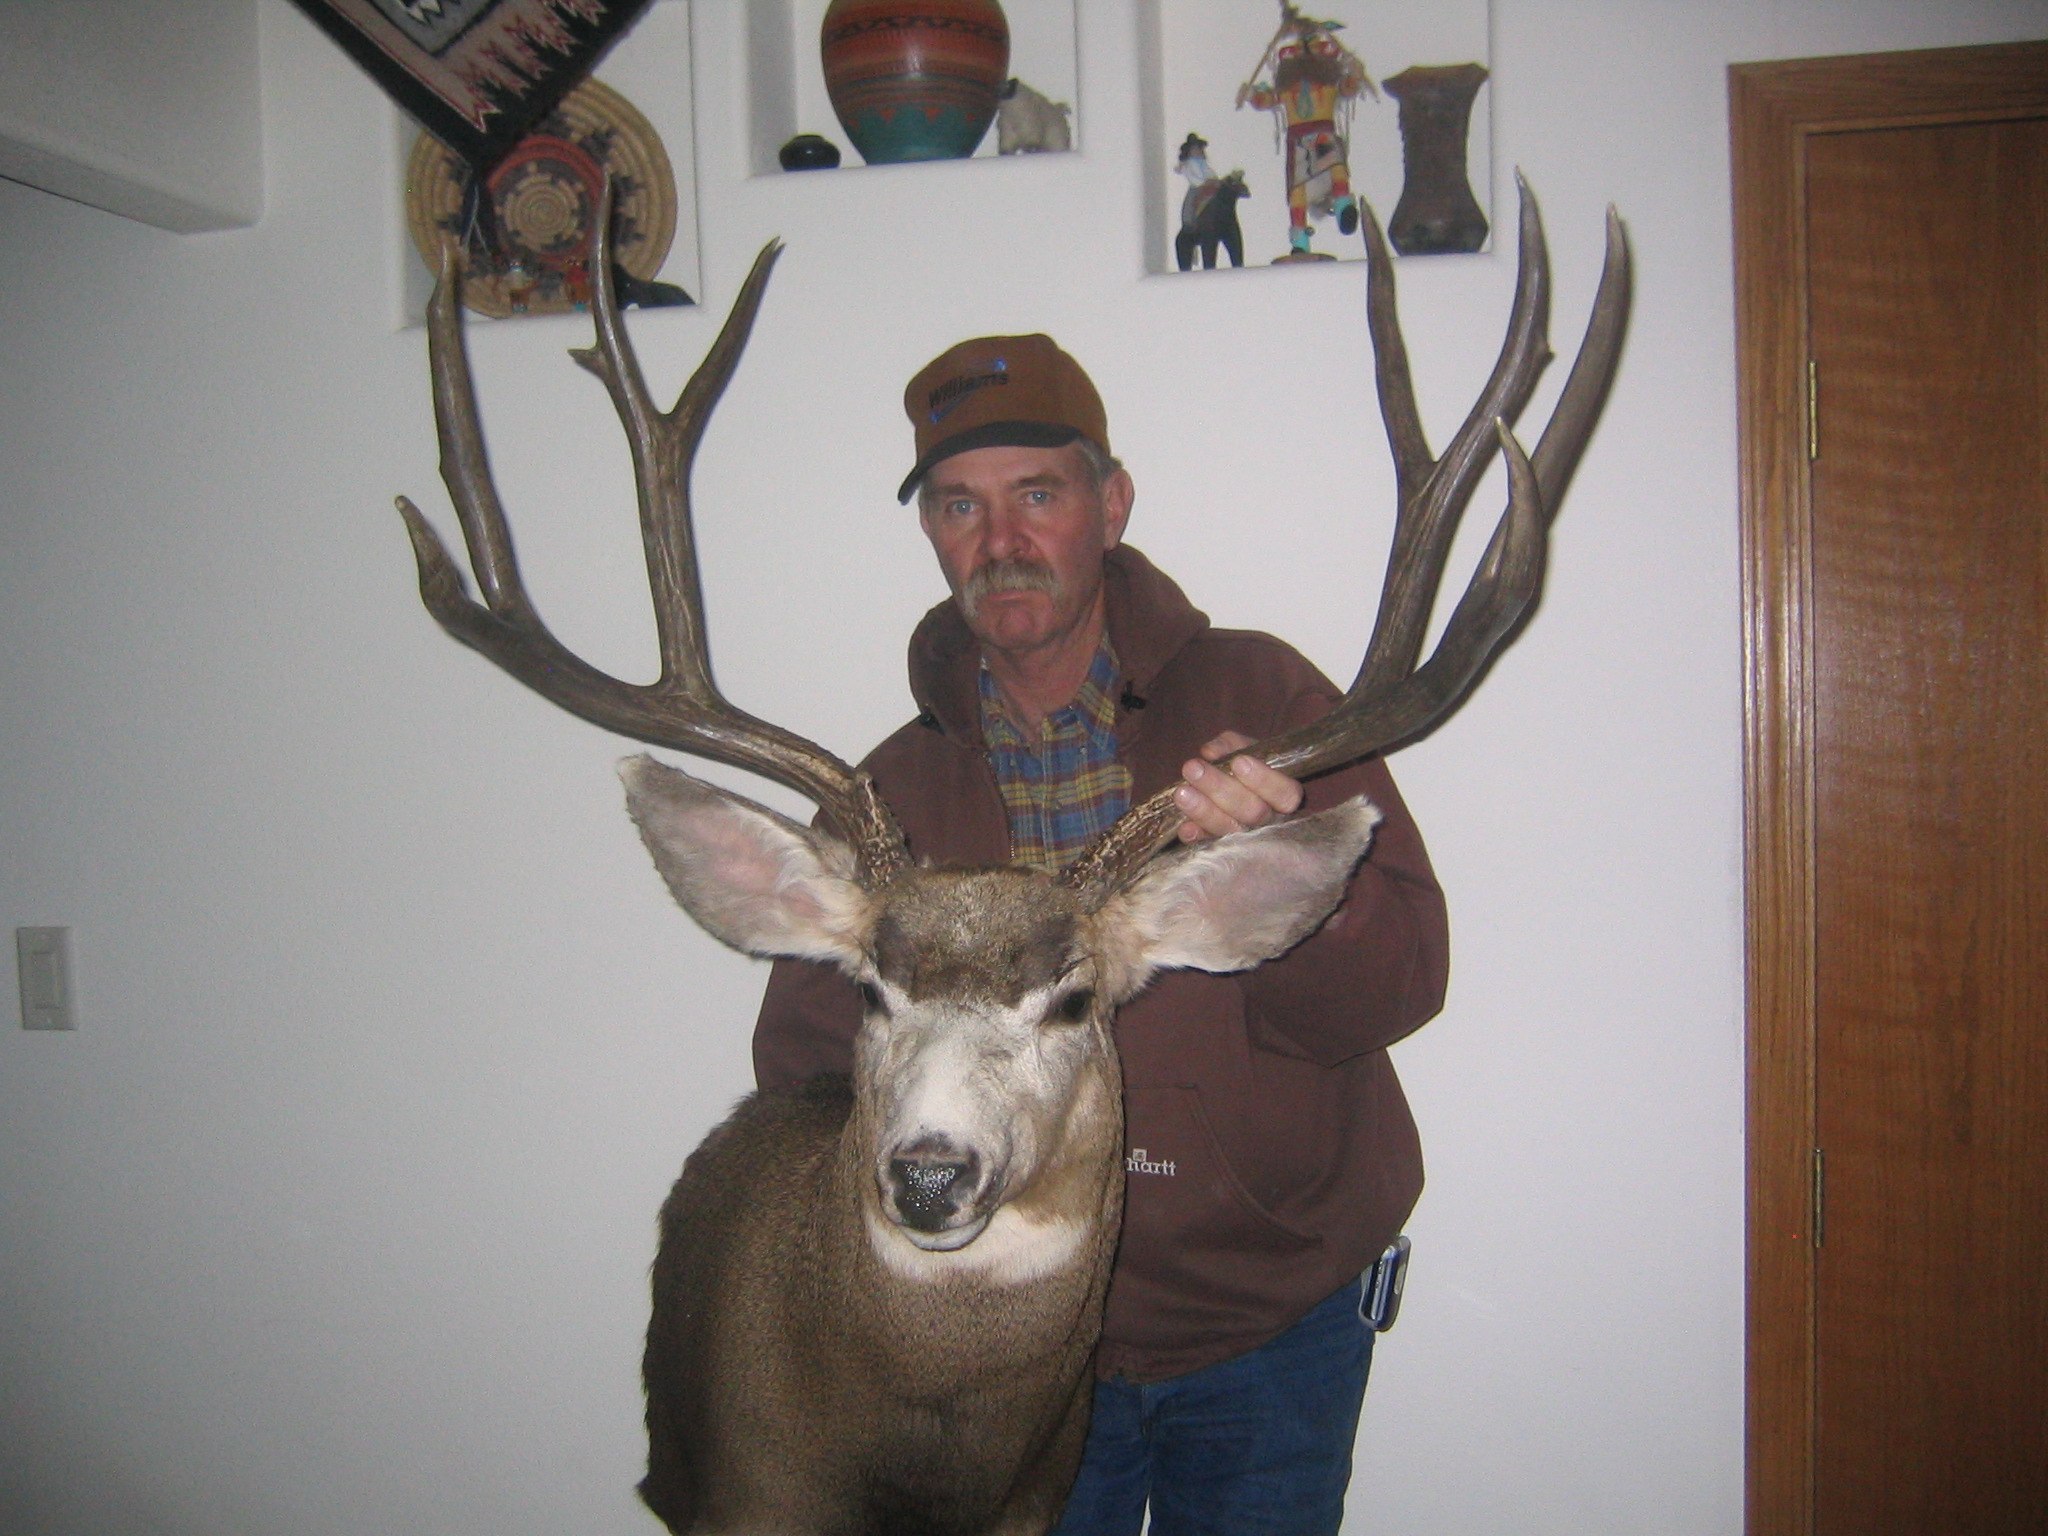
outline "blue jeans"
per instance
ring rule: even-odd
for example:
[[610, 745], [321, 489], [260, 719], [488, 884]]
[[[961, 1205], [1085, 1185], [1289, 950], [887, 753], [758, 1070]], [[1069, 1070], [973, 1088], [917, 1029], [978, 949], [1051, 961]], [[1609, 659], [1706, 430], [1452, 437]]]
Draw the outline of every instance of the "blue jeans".
[[1152, 1536], [1334, 1536], [1339, 1529], [1360, 1410], [1375, 1336], [1360, 1316], [1361, 1283], [1354, 1280], [1283, 1333], [1246, 1355], [1164, 1381], [1140, 1385], [1121, 1378], [1097, 1382], [1089, 1436], [1074, 1491], [1052, 1536], [1138, 1536], [1149, 1500]]

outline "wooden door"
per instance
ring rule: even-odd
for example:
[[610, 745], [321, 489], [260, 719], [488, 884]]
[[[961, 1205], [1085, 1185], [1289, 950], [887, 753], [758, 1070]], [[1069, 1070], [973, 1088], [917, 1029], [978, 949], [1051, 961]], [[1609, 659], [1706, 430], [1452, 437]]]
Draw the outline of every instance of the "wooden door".
[[1834, 1536], [2011, 1536], [2048, 1531], [2048, 48], [2031, 46], [1751, 67], [1735, 72], [1748, 587], [1751, 1026], [1750, 1530]]

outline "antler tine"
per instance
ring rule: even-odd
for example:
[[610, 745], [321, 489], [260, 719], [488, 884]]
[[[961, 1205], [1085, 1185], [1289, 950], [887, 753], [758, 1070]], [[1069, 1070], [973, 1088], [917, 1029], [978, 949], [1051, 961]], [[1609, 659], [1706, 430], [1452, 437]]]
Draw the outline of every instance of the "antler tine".
[[1545, 506], [1553, 518], [1601, 410], [1615, 374], [1632, 301], [1632, 264], [1625, 227], [1612, 204], [1606, 211], [1606, 241], [1603, 268], [1584, 338], [1566, 382], [1532, 458]]
[[[1617, 366], [1631, 296], [1630, 256], [1618, 215], [1608, 210], [1606, 261], [1585, 340], [1532, 461], [1509, 430], [1547, 360], [1548, 265], [1534, 198], [1518, 175], [1522, 196], [1520, 271], [1507, 340], [1480, 401], [1440, 460], [1430, 461], [1415, 406], [1393, 301], [1391, 262], [1376, 225], [1368, 217], [1369, 315], [1383, 415], [1395, 458], [1401, 505], [1374, 638], [1352, 687], [1330, 713], [1309, 725], [1243, 749], [1298, 778], [1307, 778], [1412, 739], [1450, 714], [1516, 631], [1540, 588], [1549, 523], [1596, 420]], [[1431, 657], [1418, 668], [1414, 662], [1455, 528], [1485, 467], [1480, 442], [1499, 447], [1510, 476], [1508, 504]], [[1170, 787], [1124, 816], [1062, 873], [1061, 880], [1099, 900], [1114, 891], [1171, 839], [1182, 817]]]
[[406, 497], [397, 499], [415, 550], [423, 603], [444, 629], [535, 691], [582, 719], [625, 736], [741, 767], [795, 789], [815, 802], [853, 844], [864, 884], [879, 887], [909, 864], [900, 835], [868, 777], [810, 741], [733, 707], [711, 680], [690, 517], [688, 480], [695, 449], [713, 407], [738, 363], [780, 245], [772, 241], [759, 255], [717, 339], [669, 414], [654, 409], [618, 309], [610, 267], [609, 190], [593, 250], [593, 311], [598, 345], [571, 354], [605, 382], [629, 439], [662, 658], [661, 676], [651, 685], [630, 685], [591, 666], [559, 643], [537, 615], [519, 577], [510, 531], [492, 480], [480, 425], [459, 311], [459, 270], [449, 247], [428, 312], [429, 350], [444, 480], [458, 515], [484, 601], [476, 602], [434, 530]]
[[[1509, 468], [1510, 500], [1475, 574], [1429, 660], [1388, 689], [1370, 690], [1357, 683], [1329, 714], [1305, 726], [1242, 749], [1282, 770], [1302, 779], [1339, 767], [1393, 743], [1408, 740], [1450, 712], [1522, 616], [1541, 581], [1547, 523], [1534, 469], [1504, 422], [1496, 422], [1496, 436]], [[1127, 813], [1060, 874], [1061, 882], [1100, 899], [1116, 890], [1170, 841], [1184, 817], [1175, 798], [1174, 784]]]
[[1540, 589], [1549, 519], [1534, 468], [1503, 421], [1495, 421], [1496, 437], [1509, 471], [1509, 501], [1484, 554], [1429, 660], [1387, 688], [1373, 688], [1358, 681], [1328, 716], [1246, 750], [1299, 778], [1307, 778], [1408, 740], [1449, 714], [1515, 627]]
[[[452, 239], [443, 242], [437, 281], [426, 308], [432, 394], [440, 453], [440, 471], [456, 511], [479, 586], [493, 613], [530, 613], [504, 517], [485, 454], [466, 348], [460, 342], [458, 251]], [[411, 535], [421, 567], [423, 586], [434, 555], [437, 594], [445, 604], [450, 583], [457, 598], [463, 596], [463, 581], [436, 536], [410, 501], [401, 495], [397, 503]], [[439, 608], [430, 600], [429, 609], [446, 624]]]
[[1440, 459], [1431, 459], [1416, 407], [1396, 307], [1393, 265], [1376, 220], [1368, 212], [1365, 232], [1368, 255], [1368, 321], [1374, 345], [1378, 393], [1396, 468], [1398, 498], [1395, 533], [1375, 628], [1360, 675], [1371, 686], [1387, 686], [1414, 669], [1448, 556], [1462, 517], [1495, 449], [1494, 422], [1517, 420], [1551, 355], [1547, 339], [1550, 281], [1546, 242], [1537, 203], [1518, 171], [1519, 215], [1517, 288], [1502, 349], [1487, 384]]
[[723, 705], [711, 681], [702, 620], [702, 600], [689, 499], [689, 477], [703, 432], [744, 351], [782, 243], [772, 239], [760, 250], [717, 338], [668, 413], [656, 410], [617, 305], [611, 258], [611, 183], [607, 180], [593, 254], [592, 312], [598, 344], [570, 351], [572, 358], [605, 383], [626, 432], [633, 459], [650, 585], [653, 594], [664, 684], [687, 678], [694, 690]]

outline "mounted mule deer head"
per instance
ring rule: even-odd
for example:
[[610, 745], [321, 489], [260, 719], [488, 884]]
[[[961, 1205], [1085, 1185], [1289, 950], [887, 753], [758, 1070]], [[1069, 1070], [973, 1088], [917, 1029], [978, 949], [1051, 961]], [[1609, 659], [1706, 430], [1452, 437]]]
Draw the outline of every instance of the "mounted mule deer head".
[[[1121, 1090], [1111, 1016], [1161, 968], [1238, 971], [1285, 951], [1324, 921], [1368, 846], [1377, 813], [1362, 801], [1164, 854], [1181, 817], [1168, 792], [1136, 808], [1056, 878], [1021, 868], [952, 871], [916, 865], [869, 778], [819, 746], [734, 708], [715, 689], [708, 665], [689, 505], [689, 468], [712, 409], [738, 362], [780, 246], [763, 250], [709, 353], [669, 413], [651, 401], [612, 293], [607, 216], [594, 259], [596, 347], [571, 354], [607, 385], [632, 447], [662, 667], [654, 683], [632, 686], [592, 668], [554, 639], [526, 596], [488, 467], [461, 332], [452, 254], [427, 315], [442, 469], [482, 594], [478, 602], [418, 509], [400, 497], [427, 608], [448, 632], [571, 713], [621, 735], [747, 768], [816, 802], [828, 826], [814, 830], [642, 755], [622, 764], [630, 811], [677, 900], [715, 937], [750, 954], [823, 960], [854, 978], [866, 1004], [852, 1081], [752, 1096], [693, 1153], [664, 1208], [645, 1367], [651, 1460], [642, 1495], [675, 1532], [1039, 1532], [1058, 1516], [1085, 1437], [1091, 1360], [1123, 1198]], [[1519, 280], [1506, 342], [1492, 377], [1445, 453], [1431, 457], [1411, 393], [1386, 246], [1368, 213], [1368, 319], [1401, 503], [1376, 629], [1356, 682], [1325, 720], [1246, 749], [1303, 778], [1415, 738], [1451, 711], [1515, 630], [1539, 588], [1547, 524], [1588, 437], [1616, 365], [1629, 297], [1628, 254], [1615, 216], [1587, 338], [1533, 457], [1508, 432], [1547, 360], [1548, 263], [1535, 203], [1522, 188]], [[1459, 519], [1496, 448], [1508, 462], [1509, 504], [1436, 649], [1418, 665], [1424, 631]]]

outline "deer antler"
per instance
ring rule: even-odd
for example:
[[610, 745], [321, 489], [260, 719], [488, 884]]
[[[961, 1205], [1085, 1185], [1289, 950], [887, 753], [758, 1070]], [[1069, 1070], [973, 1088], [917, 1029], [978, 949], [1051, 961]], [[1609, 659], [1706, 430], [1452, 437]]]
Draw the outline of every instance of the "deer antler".
[[[1356, 679], [1343, 699], [1321, 720], [1243, 749], [1298, 778], [1307, 778], [1411, 740], [1452, 713], [1495, 656], [1508, 644], [1541, 586], [1547, 531], [1598, 415], [1616, 367], [1631, 296], [1630, 254], [1618, 215], [1609, 208], [1604, 270], [1578, 357], [1532, 458], [1526, 457], [1507, 425], [1519, 416], [1550, 356], [1547, 339], [1550, 288], [1547, 250], [1535, 199], [1518, 173], [1520, 220], [1517, 288], [1503, 348], [1486, 387], [1441, 457], [1431, 458], [1417, 408], [1396, 310], [1392, 262], [1375, 216], [1366, 209], [1367, 308], [1382, 415], [1394, 458], [1399, 502], [1393, 543], [1374, 632]], [[1116, 889], [1170, 840], [1182, 819], [1173, 786], [1126, 814], [1060, 875], [1063, 883], [1100, 896]], [[1509, 502], [1430, 659], [1416, 666], [1421, 644], [1458, 524], [1496, 446], [1507, 461]]]
[[447, 244], [426, 317], [442, 477], [456, 509], [483, 601], [476, 601], [436, 533], [407, 497], [396, 499], [416, 553], [422, 601], [444, 629], [538, 693], [581, 718], [622, 735], [745, 768], [800, 792], [819, 806], [855, 848], [863, 885], [877, 889], [909, 864], [901, 836], [869, 778], [813, 743], [734, 707], [716, 690], [707, 656], [689, 498], [689, 475], [706, 423], [742, 354], [781, 244], [773, 240], [760, 252], [721, 331], [670, 412], [660, 412], [652, 401], [617, 306], [611, 263], [611, 195], [606, 189], [591, 262], [596, 345], [570, 354], [606, 384], [630, 443], [661, 659], [661, 674], [651, 685], [629, 685], [591, 666], [561, 644], [538, 616], [524, 588], [485, 450], [463, 334], [456, 249]]

